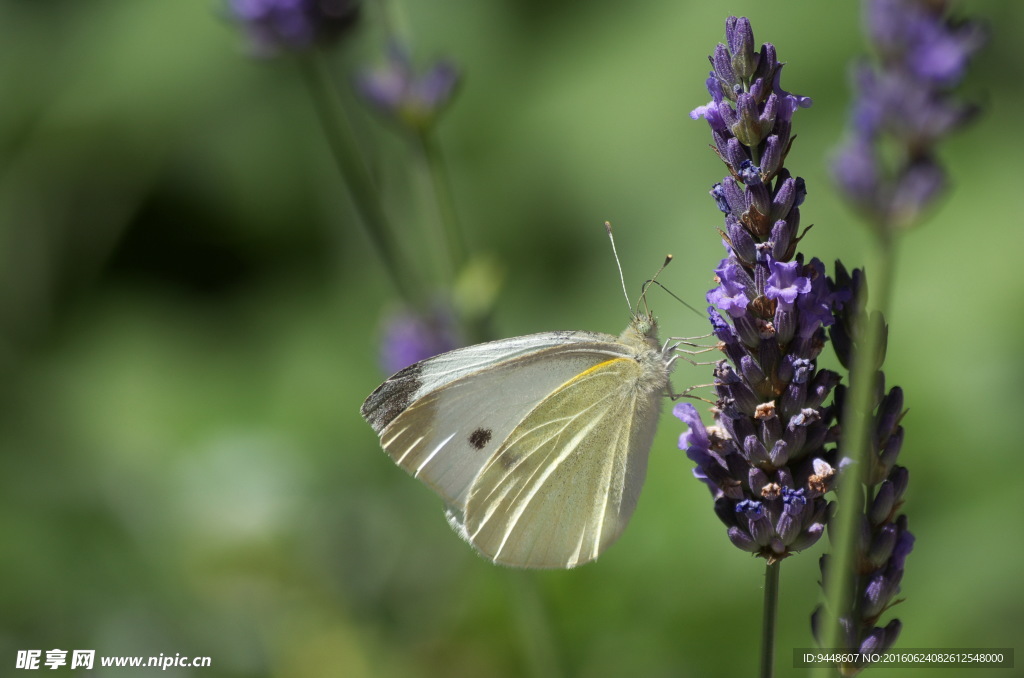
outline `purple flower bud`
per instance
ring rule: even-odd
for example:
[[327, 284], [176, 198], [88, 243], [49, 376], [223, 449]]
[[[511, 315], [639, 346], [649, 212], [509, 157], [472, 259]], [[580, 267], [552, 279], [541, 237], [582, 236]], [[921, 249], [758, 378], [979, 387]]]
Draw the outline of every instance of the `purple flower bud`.
[[907, 530], [907, 520], [905, 515], [900, 515], [895, 524], [901, 529], [893, 553], [892, 560], [890, 564], [894, 569], [902, 570], [906, 558], [912, 550], [915, 540], [914, 535]]
[[763, 78], [755, 78], [753, 82], [747, 90], [750, 95], [759, 105], [763, 105], [767, 96], [770, 92]]
[[762, 140], [769, 134], [774, 127], [776, 121], [776, 117], [784, 106], [780, 107], [779, 98], [774, 92], [767, 99], [759, 117], [760, 135]]
[[744, 191], [733, 177], [726, 177], [721, 182], [722, 188], [722, 192], [730, 209], [731, 214], [738, 219], [746, 210], [746, 199]]
[[892, 619], [884, 628], [884, 635], [881, 643], [879, 647], [879, 653], [885, 653], [894, 645], [900, 634], [902, 629], [902, 622], [898, 619]]
[[739, 81], [732, 67], [732, 60], [727, 47], [722, 44], [718, 44], [715, 49], [714, 53], [710, 60], [716, 77], [721, 84], [722, 90], [726, 95], [727, 98], [732, 98], [729, 94], [739, 85]]
[[736, 101], [736, 122], [730, 126], [730, 130], [743, 145], [756, 148], [763, 138], [758, 102], [750, 93], [740, 93]]
[[[769, 545], [776, 537], [774, 527], [766, 516], [759, 517], [761, 518], [747, 520], [748, 532], [755, 543], [762, 547]], [[775, 552], [775, 548], [771, 548], [771, 551]]]
[[[755, 387], [760, 385], [766, 381], [767, 377], [759, 364], [750, 355], [744, 355], [740, 362], [740, 367], [743, 377], [743, 381]], [[754, 411], [752, 407], [749, 411], [752, 413]]]
[[784, 220], [795, 205], [797, 196], [797, 180], [791, 177], [783, 181], [779, 186], [772, 199], [772, 205], [768, 216], [775, 221]]
[[807, 193], [805, 181], [802, 177], [796, 177], [796, 197], [794, 203], [794, 208], [801, 206], [806, 198]]
[[763, 153], [761, 159], [761, 170], [766, 177], [773, 177], [781, 169], [784, 150], [783, 142], [778, 134], [772, 134], [766, 139]]
[[721, 121], [723, 127], [720, 131], [725, 133], [733, 134], [732, 129], [738, 122], [737, 114], [728, 101], [723, 100], [716, 103], [716, 115]]
[[833, 390], [840, 380], [840, 376], [836, 372], [828, 370], [820, 370], [811, 381], [809, 386], [807, 398], [805, 404], [806, 407], [818, 408]]
[[748, 463], [755, 466], [762, 465], [766, 465], [770, 463], [767, 450], [759, 438], [755, 435], [749, 435], [744, 440], [741, 449], [741, 454]]
[[744, 315], [739, 317], [732, 317], [735, 329], [742, 345], [746, 347], [758, 346], [765, 337], [763, 330], [764, 321]]
[[878, 475], [871, 479], [875, 482], [880, 482], [882, 478], [887, 477], [894, 465], [901, 450], [904, 437], [904, 429], [900, 426], [887, 440], [878, 457]]
[[785, 440], [776, 440], [768, 454], [768, 460], [772, 467], [778, 468], [786, 465], [789, 461], [789, 446]]
[[779, 400], [779, 408], [783, 417], [790, 418], [802, 409], [806, 403], [806, 385], [790, 382], [787, 386], [782, 396]]
[[[775, 531], [781, 544], [787, 546], [793, 542], [800, 534], [801, 530], [801, 523], [798, 515], [794, 515], [788, 512], [784, 512], [777, 522], [775, 527]], [[783, 547], [779, 552], [785, 552]]]
[[758, 238], [763, 238], [768, 235], [770, 229], [765, 217], [770, 212], [771, 194], [768, 185], [759, 180], [755, 183], [748, 184], [745, 191], [746, 201], [752, 214], [752, 219], [756, 220], [753, 225], [755, 234]]
[[895, 507], [896, 499], [895, 488], [894, 484], [888, 481], [885, 481], [880, 484], [873, 500], [869, 515], [870, 521], [876, 525], [881, 525], [889, 520]]
[[866, 560], [874, 568], [881, 568], [891, 556], [897, 541], [898, 531], [896, 526], [890, 523], [882, 526], [875, 534], [871, 544], [866, 554]]
[[744, 551], [754, 553], [760, 549], [760, 545], [748, 534], [739, 528], [734, 526], [729, 528], [727, 534], [730, 541], [738, 548]]
[[757, 63], [756, 55], [754, 51], [754, 39], [752, 29], [749, 20], [745, 17], [728, 17], [726, 24], [726, 39], [732, 56], [731, 61], [732, 67], [738, 78], [742, 80], [748, 80], [753, 73]]
[[875, 439], [879, 445], [884, 443], [895, 431], [898, 424], [904, 413], [904, 398], [902, 389], [896, 385], [889, 392], [878, 407], [878, 418], [875, 428]]
[[899, 591], [899, 584], [902, 578], [902, 570], [893, 572], [879, 570], [870, 577], [863, 596], [863, 614], [865, 618], [872, 618], [881, 614], [892, 599]]
[[[867, 634], [865, 638], [858, 648], [860, 653], [868, 656], [884, 652], [881, 648], [883, 647], [885, 640], [885, 629], [877, 628]], [[861, 667], [865, 665], [863, 658], [856, 661], [856, 666]]]
[[729, 242], [735, 255], [743, 262], [752, 263], [758, 259], [757, 249], [753, 237], [744, 225], [738, 220], [730, 214], [726, 218], [726, 232], [729, 238]]
[[909, 473], [906, 468], [899, 466], [895, 466], [891, 471], [889, 476], [885, 482], [893, 487], [894, 501], [897, 504], [901, 503], [909, 482]]
[[791, 238], [793, 230], [788, 222], [784, 220], [777, 220], [772, 228], [771, 235], [771, 250], [767, 254], [777, 260], [786, 260], [790, 258], [790, 245], [793, 244]]
[[825, 522], [814, 522], [804, 529], [789, 545], [789, 550], [795, 552], [801, 551], [811, 547], [818, 541], [823, 534], [825, 529]]
[[761, 47], [759, 54], [757, 67], [753, 76], [755, 79], [759, 79], [773, 81], [776, 73], [780, 66], [777, 57], [775, 46], [771, 43], [764, 43]]

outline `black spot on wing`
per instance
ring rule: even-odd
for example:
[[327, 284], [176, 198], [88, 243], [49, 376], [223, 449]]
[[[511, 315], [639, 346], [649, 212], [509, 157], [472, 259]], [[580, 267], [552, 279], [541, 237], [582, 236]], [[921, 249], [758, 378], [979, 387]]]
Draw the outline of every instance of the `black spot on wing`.
[[492, 436], [492, 432], [490, 429], [478, 428], [468, 437], [468, 441], [476, 450], [482, 450], [490, 441]]
[[422, 385], [420, 378], [423, 363], [416, 363], [396, 373], [382, 384], [369, 395], [362, 405], [361, 413], [365, 420], [379, 433], [411, 404], [416, 393]]

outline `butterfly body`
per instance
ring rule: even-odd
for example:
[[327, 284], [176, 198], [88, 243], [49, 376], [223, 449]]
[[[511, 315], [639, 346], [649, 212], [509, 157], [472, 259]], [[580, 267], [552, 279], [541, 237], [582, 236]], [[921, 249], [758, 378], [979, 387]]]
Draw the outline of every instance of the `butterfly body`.
[[647, 313], [636, 313], [620, 337], [588, 331], [548, 332], [485, 343], [441, 354], [399, 371], [374, 391], [363, 404], [361, 412], [380, 437], [381, 445], [393, 460], [444, 498], [450, 523], [478, 551], [495, 562], [512, 566], [541, 568], [572, 567], [593, 560], [618, 538], [632, 514], [646, 474], [647, 460], [663, 398], [669, 386], [671, 351], [658, 344], [656, 321]]

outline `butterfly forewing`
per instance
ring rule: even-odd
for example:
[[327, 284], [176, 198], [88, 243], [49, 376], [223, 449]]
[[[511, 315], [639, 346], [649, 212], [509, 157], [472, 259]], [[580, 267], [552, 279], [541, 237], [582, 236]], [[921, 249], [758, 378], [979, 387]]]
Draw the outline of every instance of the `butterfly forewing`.
[[551, 332], [483, 344], [449, 352], [402, 370], [379, 387], [363, 404], [362, 413], [380, 435], [382, 447], [399, 465], [434, 489], [455, 511], [462, 513], [471, 483], [518, 424], [549, 393], [590, 367], [622, 355], [624, 349], [611, 335], [583, 332]]
[[499, 563], [523, 567], [570, 568], [594, 559], [621, 534], [633, 511], [646, 473], [648, 454], [659, 409], [660, 390], [654, 394], [641, 386], [642, 366], [630, 356], [604, 360], [566, 381], [520, 422], [480, 472], [471, 489], [464, 517], [465, 536], [484, 554]]

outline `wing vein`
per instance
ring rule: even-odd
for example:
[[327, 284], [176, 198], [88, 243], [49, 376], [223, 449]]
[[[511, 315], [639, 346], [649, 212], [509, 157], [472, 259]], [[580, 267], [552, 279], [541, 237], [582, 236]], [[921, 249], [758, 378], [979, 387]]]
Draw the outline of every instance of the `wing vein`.
[[414, 477], [418, 477], [423, 468], [429, 464], [436, 454], [440, 451], [455, 437], [456, 433], [453, 433], [440, 442], [427, 456], [424, 460], [417, 468], [413, 475]]

